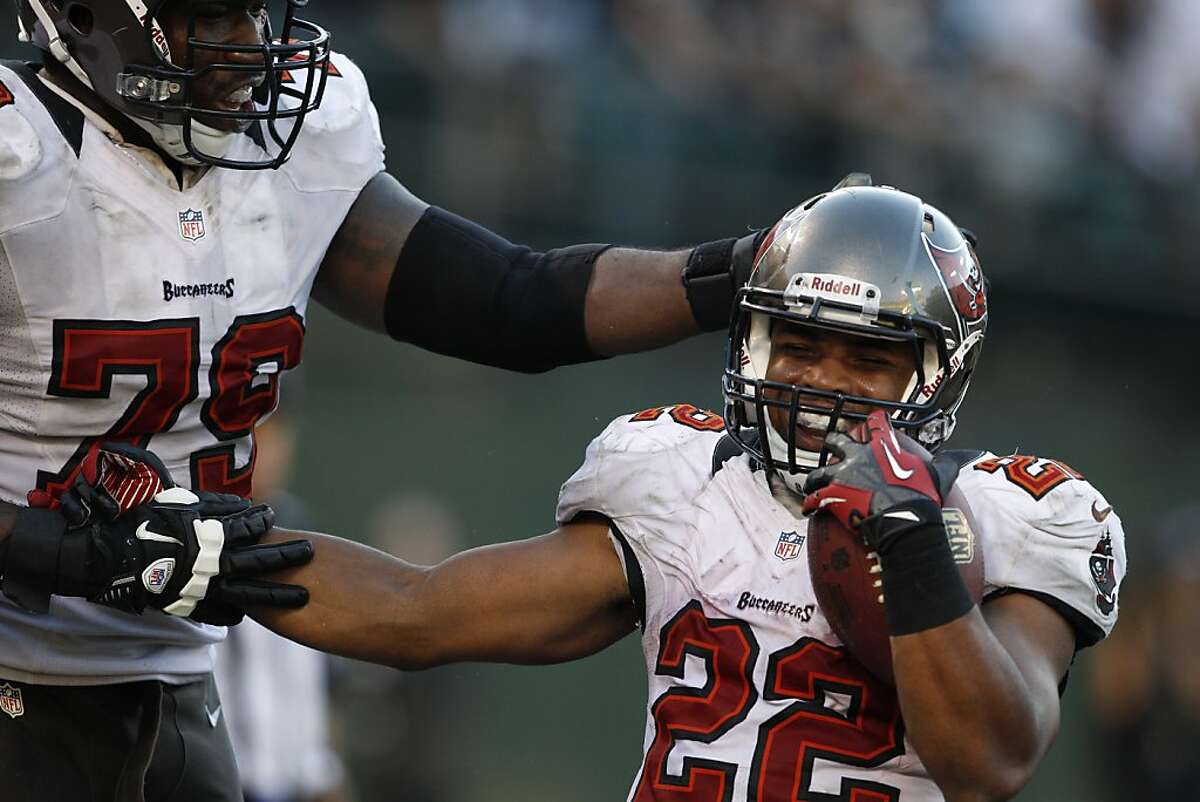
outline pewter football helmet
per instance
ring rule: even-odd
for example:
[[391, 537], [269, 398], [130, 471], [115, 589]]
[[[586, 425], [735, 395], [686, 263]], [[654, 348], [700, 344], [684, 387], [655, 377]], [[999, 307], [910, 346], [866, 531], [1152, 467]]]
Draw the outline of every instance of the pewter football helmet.
[[[897, 426], [934, 451], [951, 435], [982, 346], [988, 318], [986, 283], [968, 236], [943, 213], [914, 196], [892, 188], [871, 186], [865, 175], [795, 207], [775, 226], [759, 252], [751, 278], [738, 295], [731, 325], [723, 383], [728, 431], [741, 447], [795, 487], [829, 456], [796, 447], [796, 424], [830, 431], [867, 418], [862, 410], [871, 407], [887, 410]], [[901, 400], [884, 401], [766, 380], [774, 321], [904, 343], [912, 346], [916, 369]], [[767, 415], [770, 408], [783, 409], [790, 422], [786, 433], [778, 432]]]

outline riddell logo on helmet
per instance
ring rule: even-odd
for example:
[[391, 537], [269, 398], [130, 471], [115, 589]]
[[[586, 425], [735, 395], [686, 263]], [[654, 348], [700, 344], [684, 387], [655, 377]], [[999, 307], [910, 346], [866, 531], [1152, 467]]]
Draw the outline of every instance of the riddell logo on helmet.
[[832, 303], [839, 314], [845, 314], [847, 309], [861, 308], [860, 312], [849, 312], [870, 319], [876, 318], [879, 312], [881, 293], [877, 286], [862, 280], [835, 274], [801, 273], [793, 276], [784, 292], [784, 302], [790, 306], [801, 307], [821, 301]]
[[[151, 20], [151, 38], [154, 44], [161, 55], [169, 60], [171, 56], [171, 52], [168, 39], [161, 27], [156, 20]], [[146, 10], [138, 14], [139, 21], [144, 27], [150, 12]]]
[[806, 283], [810, 289], [819, 292], [850, 297], [859, 297], [863, 291], [863, 286], [861, 282], [831, 276], [823, 277], [814, 275], [809, 277]]

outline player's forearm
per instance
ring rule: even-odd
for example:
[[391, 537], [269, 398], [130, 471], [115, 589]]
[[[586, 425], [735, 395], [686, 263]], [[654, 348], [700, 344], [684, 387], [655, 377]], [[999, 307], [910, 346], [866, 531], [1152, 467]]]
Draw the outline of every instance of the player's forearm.
[[[456, 555], [431, 568], [416, 567], [369, 548], [330, 536], [301, 533], [315, 544], [315, 556], [309, 565], [270, 579], [303, 585], [309, 589], [310, 601], [303, 609], [287, 611], [250, 610], [253, 616], [278, 633], [317, 649], [410, 670], [463, 661], [482, 661], [536, 664], [560, 662], [592, 654], [632, 631], [635, 613], [620, 564], [608, 541], [606, 524], [586, 523], [571, 526], [550, 535], [476, 548]], [[282, 542], [297, 537], [297, 533], [275, 530], [263, 542]]]
[[681, 279], [690, 251], [662, 252], [615, 248], [605, 252], [597, 259], [586, 299], [585, 322], [588, 344], [595, 353], [608, 356], [647, 350], [670, 344], [696, 334], [699, 330]]
[[1008, 799], [1025, 785], [1049, 744], [1041, 733], [1054, 729], [1041, 720], [1019, 668], [989, 628], [977, 607], [964, 617], [924, 632], [891, 638], [896, 685], [908, 735], [927, 769], [951, 802]]
[[318, 650], [405, 669], [430, 666], [429, 645], [425, 640], [419, 589], [429, 569], [407, 563], [374, 549], [333, 536], [276, 529], [261, 542], [283, 542], [301, 537], [313, 542], [315, 554], [311, 564], [272, 576], [273, 580], [298, 584], [307, 588], [311, 599], [305, 607], [294, 610], [259, 608], [248, 610], [252, 617], [281, 635]]

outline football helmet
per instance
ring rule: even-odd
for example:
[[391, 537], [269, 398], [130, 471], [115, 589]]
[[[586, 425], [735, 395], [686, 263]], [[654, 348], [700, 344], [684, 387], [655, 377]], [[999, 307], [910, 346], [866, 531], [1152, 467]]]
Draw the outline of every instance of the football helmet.
[[[747, 453], [778, 474], [791, 488], [799, 490], [807, 473], [828, 461], [828, 451], [814, 452], [796, 447], [796, 424], [831, 432], [865, 420], [871, 407], [885, 409], [896, 425], [933, 451], [951, 435], [983, 342], [988, 318], [987, 287], [970, 238], [943, 213], [914, 196], [890, 187], [874, 187], [859, 173], [830, 192], [814, 197], [786, 214], [765, 240], [748, 283], [738, 293], [731, 322], [723, 382], [727, 431]], [[912, 346], [916, 368], [902, 399], [893, 402], [768, 380], [772, 324], [777, 322], [905, 343]], [[784, 411], [789, 423], [786, 432], [777, 431], [767, 414], [772, 407]]]
[[[17, 0], [19, 38], [36, 45], [64, 66], [103, 101], [146, 129], [169, 155], [186, 164], [245, 169], [277, 168], [287, 161], [307, 115], [319, 107], [326, 88], [331, 37], [322, 27], [295, 16], [309, 0], [286, 0], [278, 37], [274, 34], [266, 2], [258, 0]], [[214, 8], [242, 7], [261, 15], [262, 43], [254, 45], [225, 44], [196, 38], [196, 19]], [[193, 92], [196, 80], [211, 74], [246, 75], [249, 83], [263, 82], [253, 94], [254, 102], [241, 110], [200, 108]], [[207, 125], [203, 120], [226, 119], [255, 138], [267, 152], [260, 160], [234, 160], [225, 158], [237, 134]], [[185, 52], [174, 53], [159, 20], [165, 5], [184, 4], [190, 13]], [[198, 53], [214, 56], [212, 64], [196, 67]]]

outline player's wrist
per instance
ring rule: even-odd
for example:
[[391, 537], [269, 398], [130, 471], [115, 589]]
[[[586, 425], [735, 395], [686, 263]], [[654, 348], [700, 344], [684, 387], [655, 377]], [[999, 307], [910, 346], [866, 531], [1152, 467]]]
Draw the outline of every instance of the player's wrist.
[[864, 532], [878, 555], [881, 573], [881, 581], [889, 634], [895, 636], [912, 634], [944, 625], [965, 615], [974, 605], [951, 552], [939, 506], [931, 500], [921, 499], [892, 507], [863, 521]]
[[700, 329], [704, 331], [720, 330], [728, 327], [734, 299], [738, 291], [749, 279], [755, 256], [767, 233], [766, 229], [753, 232], [740, 238], [730, 238], [697, 245], [691, 252], [681, 277], [692, 313]]
[[65, 518], [57, 511], [34, 508], [23, 508], [16, 515], [11, 532], [0, 547], [4, 550], [0, 556], [0, 588], [6, 596], [26, 610], [43, 613], [49, 610], [49, 599], [56, 587], [59, 550], [66, 535], [67, 524]]

